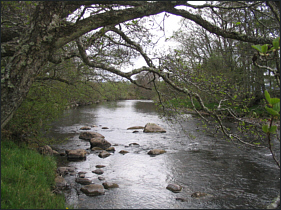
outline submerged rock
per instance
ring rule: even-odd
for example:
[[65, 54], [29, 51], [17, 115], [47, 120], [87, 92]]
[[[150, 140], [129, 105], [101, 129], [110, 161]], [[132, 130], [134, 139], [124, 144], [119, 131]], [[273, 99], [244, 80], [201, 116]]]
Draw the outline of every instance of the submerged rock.
[[159, 126], [154, 123], [147, 123], [144, 128], [144, 131], [142, 132], [147, 133], [166, 133], [166, 130], [165, 130]]
[[111, 155], [112, 154], [104, 150], [100, 152], [98, 156], [101, 158], [105, 158]]
[[177, 193], [181, 191], [182, 189], [183, 188], [179, 185], [175, 184], [170, 184], [165, 188], [175, 193]]
[[88, 132], [81, 132], [79, 136], [79, 139], [90, 140], [90, 139], [99, 137], [103, 138], [105, 137], [101, 134], [100, 133], [87, 131]]
[[92, 172], [100, 175], [101, 174], [103, 174], [105, 172], [101, 169], [95, 169], [97, 170], [93, 170]]
[[103, 148], [101, 149], [105, 150], [111, 146], [111, 144], [106, 140], [102, 137], [97, 137], [95, 138], [91, 138], [90, 141], [90, 148], [96, 147]]
[[92, 151], [104, 150], [102, 148], [98, 147], [92, 147], [91, 150]]
[[152, 149], [154, 150], [150, 150], [147, 154], [152, 155], [159, 155], [165, 153], [166, 153], [166, 151], [162, 149]]
[[80, 130], [91, 130], [91, 127], [87, 126], [83, 126], [85, 127], [81, 127]]
[[83, 149], [77, 149], [75, 150], [68, 150], [67, 153], [67, 159], [70, 160], [85, 160], [86, 158], [87, 151]]
[[182, 202], [186, 202], [187, 200], [183, 198], [177, 198], [175, 199]]
[[133, 130], [140, 129], [144, 129], [144, 127], [142, 126], [133, 126], [126, 129], [129, 130]]
[[103, 195], [105, 193], [105, 189], [104, 189], [103, 185], [97, 184], [89, 184], [91, 185], [86, 185], [82, 187], [81, 188], [80, 190], [87, 195], [90, 196]]
[[86, 178], [77, 178], [74, 180], [78, 183], [83, 184], [81, 185], [86, 185], [91, 184], [91, 180], [90, 180]]
[[129, 146], [141, 146], [137, 143], [130, 143]]
[[105, 182], [101, 184], [103, 185], [105, 189], [114, 188], [119, 188], [119, 185], [115, 183], [108, 182]]
[[123, 155], [127, 153], [129, 153], [129, 152], [125, 150], [121, 150], [121, 151], [118, 152], [122, 154], [123, 154]]
[[113, 152], [115, 151], [115, 148], [113, 147], [108, 147], [106, 150], [106, 151]]
[[199, 192], [195, 192], [191, 194], [191, 197], [197, 198], [206, 196], [209, 194], [205, 193]]
[[97, 165], [94, 167], [99, 168], [103, 168], [107, 166], [103, 165]]

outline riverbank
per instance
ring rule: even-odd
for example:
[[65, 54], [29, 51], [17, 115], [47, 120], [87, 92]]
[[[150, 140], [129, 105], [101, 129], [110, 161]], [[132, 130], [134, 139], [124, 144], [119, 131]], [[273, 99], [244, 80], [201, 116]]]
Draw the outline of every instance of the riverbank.
[[54, 187], [55, 172], [57, 165], [55, 158], [51, 156], [45, 156], [41, 155], [36, 151], [31, 150], [25, 146], [17, 146], [14, 142], [1, 139], [1, 208], [4, 209], [66, 209], [64, 195], [57, 195], [52, 192], [52, 187]]

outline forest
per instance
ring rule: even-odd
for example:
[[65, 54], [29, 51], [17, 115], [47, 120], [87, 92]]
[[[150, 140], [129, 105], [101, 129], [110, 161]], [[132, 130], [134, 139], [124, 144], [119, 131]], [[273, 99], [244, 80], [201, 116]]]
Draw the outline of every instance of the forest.
[[[10, 143], [2, 147], [2, 141], [34, 148], [47, 144], [49, 140], [43, 138], [42, 131], [47, 131], [51, 122], [59, 117], [64, 110], [77, 106], [89, 105], [105, 101], [131, 99], [153, 99], [163, 116], [175, 120], [184, 113], [196, 112], [211, 132], [217, 132], [233, 143], [245, 147], [267, 147], [271, 153], [275, 163], [280, 169], [280, 156], [276, 151], [273, 138], [280, 142], [280, 1], [207, 1], [201, 5], [191, 4], [187, 1], [1, 1], [1, 149], [10, 148]], [[164, 33], [170, 26], [164, 23], [172, 16], [181, 17], [179, 29], [169, 36]], [[166, 43], [175, 43], [163, 51], [156, 46], [161, 38]], [[224, 123], [227, 119], [237, 126], [235, 130], [231, 129]], [[141, 59], [146, 63], [141, 67], [135, 67], [136, 59]]]

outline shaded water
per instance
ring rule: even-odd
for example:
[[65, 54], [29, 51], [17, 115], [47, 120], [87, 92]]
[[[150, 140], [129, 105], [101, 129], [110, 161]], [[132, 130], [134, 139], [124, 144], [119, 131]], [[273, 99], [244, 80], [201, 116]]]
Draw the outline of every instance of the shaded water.
[[[264, 208], [272, 199], [278, 195], [280, 186], [280, 171], [275, 165], [267, 149], [239, 149], [232, 144], [224, 140], [217, 139], [196, 129], [201, 121], [192, 115], [183, 125], [187, 133], [182, 132], [179, 125], [172, 126], [158, 117], [155, 107], [151, 101], [127, 100], [126, 101], [110, 102], [67, 110], [62, 118], [53, 125], [50, 136], [60, 139], [69, 137], [68, 141], [62, 144], [53, 146], [60, 151], [67, 149], [90, 149], [90, 142], [79, 139], [80, 127], [95, 125], [91, 130], [102, 134], [115, 147], [116, 151], [110, 156], [103, 159], [98, 157], [98, 153], [89, 152], [85, 161], [75, 162], [69, 162], [62, 158], [60, 165], [76, 166], [76, 172], [87, 171], [86, 178], [91, 179], [93, 183], [103, 183], [97, 179], [99, 175], [104, 177], [106, 181], [118, 183], [120, 188], [106, 190], [105, 195], [91, 197], [87, 196], [80, 191], [80, 185], [74, 182], [75, 177], [69, 176], [65, 178], [74, 188], [76, 184], [78, 190], [72, 189], [65, 192], [68, 205], [72, 205], [76, 208], [92, 209], [119, 208], [133, 209], [146, 208], [183, 208], [187, 209], [212, 208]], [[149, 122], [156, 123], [165, 129], [168, 133], [146, 133], [140, 132], [134, 133], [126, 128], [133, 126], [143, 126]], [[184, 189], [179, 193], [173, 193], [165, 188], [170, 183], [180, 184]], [[166, 149], [166, 153], [153, 157], [147, 154], [148, 151], [155, 148]], [[92, 173], [97, 164], [105, 165], [104, 174], [100, 175]], [[203, 192], [209, 195], [201, 198], [190, 197], [193, 192]], [[124, 155], [118, 152], [125, 149], [130, 152]], [[131, 143], [137, 143], [141, 146], [127, 146]], [[187, 201], [183, 202], [175, 198], [182, 198]], [[106, 125], [107, 131], [101, 128]]]

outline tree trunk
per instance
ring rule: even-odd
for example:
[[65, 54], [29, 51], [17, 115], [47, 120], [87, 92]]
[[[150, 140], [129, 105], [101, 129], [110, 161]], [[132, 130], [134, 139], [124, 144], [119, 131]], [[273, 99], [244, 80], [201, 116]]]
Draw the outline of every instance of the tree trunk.
[[1, 129], [7, 124], [12, 117], [14, 113], [21, 104], [23, 100], [26, 96], [35, 78], [40, 71], [41, 67], [47, 63], [50, 52], [52, 50], [50, 41], [48, 41], [52, 36], [51, 32], [55, 23], [54, 18], [56, 13], [60, 8], [61, 3], [46, 1], [44, 2], [40, 2], [40, 6], [37, 6], [35, 12], [32, 16], [33, 18], [30, 24], [30, 29], [19, 41], [19, 46], [16, 53], [14, 54], [9, 63], [5, 68], [3, 76], [1, 80]]

